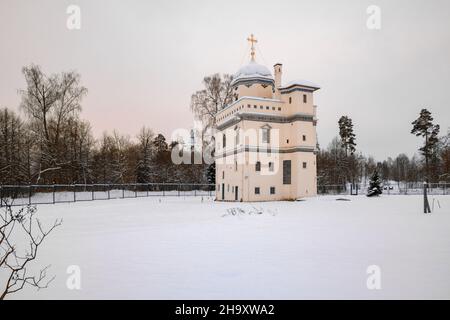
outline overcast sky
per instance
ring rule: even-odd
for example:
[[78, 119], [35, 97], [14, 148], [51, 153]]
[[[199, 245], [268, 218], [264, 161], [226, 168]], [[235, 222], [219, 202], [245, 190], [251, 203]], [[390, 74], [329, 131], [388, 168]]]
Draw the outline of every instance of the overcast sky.
[[[412, 155], [421, 141], [410, 134], [411, 124], [423, 107], [428, 107], [445, 134], [450, 123], [450, 1], [399, 1], [334, 1], [274, 1], [213, 1], [75, 0], [0, 0], [0, 106], [18, 110], [20, 100], [17, 91], [25, 85], [21, 70], [24, 65], [39, 64], [46, 73], [77, 70], [89, 92], [83, 102], [82, 117], [90, 121], [97, 137], [103, 132], [115, 129], [134, 137], [143, 124], [168, 136], [177, 128], [191, 128], [193, 118], [189, 108], [190, 94], [202, 88], [202, 77], [216, 72], [233, 73], [246, 62], [247, 36], [253, 32], [258, 39], [257, 61], [272, 69], [274, 63], [283, 62], [283, 83], [295, 79], [304, 79], [320, 84], [322, 89], [316, 92], [315, 102], [318, 106], [318, 135], [321, 146], [325, 148], [337, 133], [337, 120], [342, 114], [353, 118], [359, 150], [379, 160], [402, 152]], [[67, 8], [71, 3], [81, 7], [81, 30], [69, 30], [66, 26]], [[378, 5], [381, 10], [381, 30], [369, 30], [365, 24], [369, 16], [366, 12], [368, 5]]]

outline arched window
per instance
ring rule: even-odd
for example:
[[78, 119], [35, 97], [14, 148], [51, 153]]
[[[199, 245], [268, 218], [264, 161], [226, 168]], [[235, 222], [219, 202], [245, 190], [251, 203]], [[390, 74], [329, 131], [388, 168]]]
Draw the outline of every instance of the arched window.
[[239, 133], [239, 128], [237, 125], [234, 129], [235, 131], [235, 146], [236, 148], [239, 144], [239, 138], [240, 140]]
[[270, 125], [267, 124], [261, 127], [262, 133], [262, 143], [270, 143], [270, 129], [271, 129]]

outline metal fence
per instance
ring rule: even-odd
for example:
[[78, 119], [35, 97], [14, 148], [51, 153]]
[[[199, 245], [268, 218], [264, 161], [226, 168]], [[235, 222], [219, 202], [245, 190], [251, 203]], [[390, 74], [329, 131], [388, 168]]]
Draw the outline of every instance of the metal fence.
[[118, 199], [145, 197], [160, 196], [158, 197], [173, 196], [183, 197], [186, 196], [214, 196], [215, 184], [187, 184], [165, 183], [149, 183], [147, 184], [102, 184], [46, 185], [4, 185], [0, 186], [0, 207], [7, 204], [16, 206], [63, 203], [86, 201]]
[[[319, 185], [317, 191], [319, 195], [342, 195], [361, 194], [366, 195], [369, 185], [363, 184], [343, 184], [341, 185]], [[381, 186], [384, 195], [419, 195], [423, 194], [424, 183], [386, 183]], [[429, 183], [427, 190], [428, 195], [450, 195], [450, 183]]]

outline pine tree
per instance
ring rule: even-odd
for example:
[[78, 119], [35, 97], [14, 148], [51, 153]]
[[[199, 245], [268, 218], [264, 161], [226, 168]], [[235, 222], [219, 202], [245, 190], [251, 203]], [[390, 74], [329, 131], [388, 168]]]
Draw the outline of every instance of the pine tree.
[[375, 170], [372, 175], [369, 182], [369, 187], [367, 196], [376, 196], [382, 194], [381, 181], [380, 177], [378, 173], [378, 170]]
[[425, 138], [424, 146], [418, 149], [425, 158], [426, 180], [428, 183], [429, 179], [429, 162], [432, 157], [436, 154], [436, 148], [438, 144], [439, 140], [438, 136], [440, 129], [440, 125], [433, 125], [433, 118], [430, 112], [426, 109], [422, 109], [418, 118], [412, 122], [413, 128], [410, 133], [417, 136], [421, 136]]
[[353, 155], [356, 149], [355, 135], [353, 131], [353, 128], [352, 119], [346, 116], [342, 116], [339, 120], [338, 122], [339, 126], [339, 133], [341, 140], [341, 145], [345, 150], [347, 156], [349, 151], [351, 155]]

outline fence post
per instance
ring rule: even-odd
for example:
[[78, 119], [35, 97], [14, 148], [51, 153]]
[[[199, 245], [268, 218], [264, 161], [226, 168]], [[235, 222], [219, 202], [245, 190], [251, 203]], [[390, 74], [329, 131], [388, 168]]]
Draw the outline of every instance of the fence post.
[[109, 183], [107, 186], [108, 200], [110, 200], [110, 188], [111, 190]]
[[95, 191], [94, 186], [96, 185], [91, 185], [92, 202], [93, 201], [95, 200], [94, 191], [95, 193], [94, 189]]
[[29, 199], [28, 204], [31, 205], [31, 199], [32, 187], [33, 186], [29, 185]]
[[178, 184], [178, 189], [177, 187], [178, 191], [178, 197], [180, 197], [180, 192], [181, 186], [182, 185]]
[[73, 190], [74, 202], [76, 202], [76, 189], [74, 184], [73, 186]]
[[148, 182], [146, 185], [147, 186], [146, 190], [147, 192], [146, 193], [147, 197], [149, 197], [149, 193], [150, 185]]
[[136, 184], [134, 184], [135, 192], [135, 198], [137, 198], [137, 189], [138, 185]]
[[53, 204], [55, 204], [55, 186], [53, 183], [53, 187], [52, 190], [53, 188], [52, 196]]
[[431, 209], [430, 208], [428, 199], [427, 195], [428, 183], [426, 182], [424, 182], [423, 187], [424, 205], [424, 214], [431, 213]]
[[3, 188], [0, 184], [0, 209], [3, 205]]
[[121, 184], [122, 188], [122, 198], [124, 199], [125, 198], [124, 194], [125, 190], [125, 188], [123, 184]]

